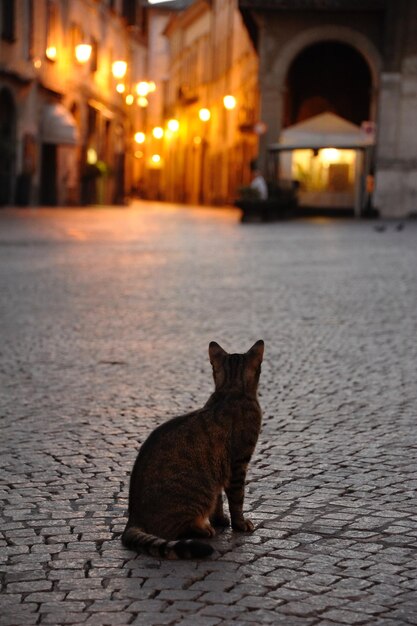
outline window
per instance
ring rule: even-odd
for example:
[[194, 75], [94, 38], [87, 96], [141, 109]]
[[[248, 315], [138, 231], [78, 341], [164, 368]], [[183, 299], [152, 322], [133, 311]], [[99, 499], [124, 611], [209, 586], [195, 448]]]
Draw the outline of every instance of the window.
[[3, 40], [11, 42], [15, 40], [15, 0], [2, 0], [1, 7], [1, 36]]
[[136, 25], [136, 4], [135, 0], [123, 0], [122, 7], [122, 15], [126, 20], [128, 25]]

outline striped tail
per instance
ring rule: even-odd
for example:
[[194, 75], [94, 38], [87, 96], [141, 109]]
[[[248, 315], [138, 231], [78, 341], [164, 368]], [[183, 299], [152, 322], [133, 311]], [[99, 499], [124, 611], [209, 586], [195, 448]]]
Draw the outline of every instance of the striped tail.
[[127, 548], [159, 558], [176, 559], [186, 559], [203, 558], [211, 555], [214, 551], [211, 545], [202, 542], [194, 539], [168, 541], [153, 535], [145, 533], [139, 527], [131, 526], [126, 528], [121, 538], [123, 545]]

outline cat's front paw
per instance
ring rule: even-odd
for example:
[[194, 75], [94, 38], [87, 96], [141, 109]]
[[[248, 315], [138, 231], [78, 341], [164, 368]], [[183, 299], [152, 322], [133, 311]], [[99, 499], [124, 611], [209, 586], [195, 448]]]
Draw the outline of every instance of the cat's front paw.
[[246, 518], [242, 518], [242, 520], [234, 521], [232, 522], [232, 526], [233, 530], [240, 532], [253, 532], [255, 529], [254, 525], [250, 520]]

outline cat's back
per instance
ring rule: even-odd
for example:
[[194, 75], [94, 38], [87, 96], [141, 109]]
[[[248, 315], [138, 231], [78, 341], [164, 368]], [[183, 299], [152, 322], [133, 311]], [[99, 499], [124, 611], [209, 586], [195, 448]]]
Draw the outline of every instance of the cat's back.
[[134, 473], [145, 477], [152, 468], [162, 474], [165, 468], [172, 468], [176, 466], [183, 471], [185, 467], [200, 464], [207, 450], [215, 450], [222, 446], [227, 438], [229, 427], [227, 420], [223, 420], [218, 416], [214, 416], [212, 408], [204, 407], [192, 412], [175, 417], [160, 425], [152, 431], [139, 450], [134, 469]]

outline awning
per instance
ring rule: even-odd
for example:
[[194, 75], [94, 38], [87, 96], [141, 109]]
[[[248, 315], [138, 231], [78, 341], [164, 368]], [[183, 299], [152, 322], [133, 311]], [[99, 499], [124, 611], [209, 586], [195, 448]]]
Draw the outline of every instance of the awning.
[[279, 143], [269, 145], [269, 151], [291, 151], [297, 149], [318, 149], [328, 147], [343, 149], [363, 149], [371, 147], [374, 143], [373, 138], [366, 134], [362, 128], [332, 113], [328, 112], [316, 116], [283, 130], [281, 134]]
[[41, 138], [43, 143], [61, 145], [76, 145], [78, 141], [78, 129], [75, 121], [71, 113], [61, 104], [57, 103], [55, 104], [46, 104], [43, 110], [41, 124]]

